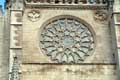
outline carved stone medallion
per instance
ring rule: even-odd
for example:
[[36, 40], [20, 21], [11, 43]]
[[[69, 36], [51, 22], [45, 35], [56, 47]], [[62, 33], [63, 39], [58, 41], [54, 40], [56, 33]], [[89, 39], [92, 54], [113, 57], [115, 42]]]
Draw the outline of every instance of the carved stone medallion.
[[50, 23], [43, 27], [44, 28], [40, 31], [42, 31], [40, 35], [41, 36], [40, 41], [40, 47], [41, 47], [43, 52], [48, 56], [51, 56], [51, 60], [56, 61], [59, 63], [81, 63], [79, 62], [84, 61], [85, 57], [91, 55], [92, 51], [93, 53], [94, 45], [94, 41], [92, 32], [86, 27], [88, 26], [86, 26], [79, 21], [73, 18], [65, 17], [66, 18], [62, 17], [64, 18], [60, 18], [50, 22]]
[[39, 20], [41, 15], [40, 16], [40, 11], [36, 10], [30, 10], [32, 11], [28, 12], [27, 16], [29, 20], [34, 22]]
[[94, 12], [94, 18], [96, 21], [103, 22], [107, 21], [108, 16], [106, 11], [98, 10]]

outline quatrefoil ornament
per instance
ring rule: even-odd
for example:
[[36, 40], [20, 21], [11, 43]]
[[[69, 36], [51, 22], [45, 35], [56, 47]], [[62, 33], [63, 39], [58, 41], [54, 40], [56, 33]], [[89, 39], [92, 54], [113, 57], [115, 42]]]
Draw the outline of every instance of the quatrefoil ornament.
[[60, 18], [52, 21], [48, 24], [45, 26], [44, 27], [41, 31], [40, 38], [40, 46], [43, 52], [44, 53], [48, 56], [51, 56], [51, 60], [56, 61], [59, 63], [80, 63], [85, 60], [85, 57], [90, 56], [94, 49], [94, 40], [92, 32], [88, 29], [88, 27], [80, 22], [80, 21], [73, 18], [73, 19], [68, 17], [62, 18]]
[[39, 20], [41, 15], [40, 12], [41, 11], [35, 10], [31, 10], [30, 13], [29, 11], [27, 16], [30, 21], [34, 22]]

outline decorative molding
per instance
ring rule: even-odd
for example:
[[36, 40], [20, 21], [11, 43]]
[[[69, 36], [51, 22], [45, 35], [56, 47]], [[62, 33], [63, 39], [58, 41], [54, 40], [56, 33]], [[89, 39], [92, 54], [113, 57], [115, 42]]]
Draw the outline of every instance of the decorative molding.
[[14, 49], [10, 49], [10, 54], [9, 67], [9, 80], [20, 80], [20, 76], [21, 70], [20, 71], [21, 66], [20, 68], [21, 64], [21, 54], [22, 50]]
[[[16, 8], [10, 8], [10, 42], [9, 57], [9, 69], [10, 73], [9, 76], [9, 80], [20, 80], [20, 68], [21, 62], [22, 48], [22, 27], [23, 23], [22, 21], [23, 17], [22, 19], [23, 15], [23, 10], [22, 12], [23, 8], [22, 7], [18, 8], [19, 5], [15, 4], [17, 5]], [[13, 0], [16, 2], [14, 3], [22, 4], [22, 0]], [[14, 4], [13, 2], [12, 4]]]
[[10, 48], [22, 48], [22, 40], [21, 42], [22, 38], [22, 27], [21, 26], [11, 25], [11, 29], [10, 40]]
[[23, 16], [21, 11], [11, 11], [11, 20], [10, 18], [11, 22], [10, 20], [11, 23], [9, 24], [18, 25], [22, 25], [22, 16]]
[[30, 7], [31, 9], [31, 7], [36, 8], [48, 8], [46, 9], [50, 8], [54, 8], [67, 9], [106, 9], [108, 4], [106, 1], [95, 2], [92, 0], [87, 1], [89, 0], [86, 1], [84, 0], [83, 1], [79, 1], [79, 0], [76, 2], [73, 0], [69, 1], [71, 0], [62, 0], [54, 1], [56, 0], [52, 1], [52, 0], [49, 2], [43, 0], [43, 2], [39, 0], [40, 1], [32, 0], [28, 0], [30, 1], [25, 0], [25, 5], [26, 7]]
[[107, 1], [105, 0], [99, 0], [95, 1], [91, 0], [23, 0], [26, 2], [24, 3], [31, 4], [39, 4], [39, 5], [43, 4], [47, 5], [46, 4], [52, 5], [51, 4], [57, 5], [61, 5], [65, 4], [70, 5], [70, 4], [77, 5], [81, 4], [86, 5], [97, 5], [95, 4], [99, 5], [103, 4], [107, 4]]
[[27, 16], [30, 21], [34, 22], [39, 20], [41, 15], [39, 10], [30, 10], [32, 11], [28, 12]]
[[50, 9], [84, 9], [82, 10], [86, 9], [90, 10], [88, 9], [93, 10], [107, 9], [107, 5], [42, 5], [32, 4], [28, 4], [24, 6], [27, 8], [37, 8]]
[[116, 13], [118, 14], [114, 14], [114, 20], [116, 25], [120, 25], [120, 13]]
[[20, 80], [20, 77], [19, 72], [20, 64], [18, 58], [19, 57], [14, 57], [13, 62], [11, 75], [10, 80]]

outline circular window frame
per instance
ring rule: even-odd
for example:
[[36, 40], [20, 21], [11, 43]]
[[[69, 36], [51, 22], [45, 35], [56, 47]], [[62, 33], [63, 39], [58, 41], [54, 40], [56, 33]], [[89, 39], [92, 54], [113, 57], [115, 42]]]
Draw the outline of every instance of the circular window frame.
[[[97, 41], [95, 35], [96, 37], [96, 35], [91, 25], [82, 19], [78, 17], [70, 15], [58, 15], [60, 16], [56, 16], [49, 19], [42, 23], [42, 24], [39, 29], [38, 36], [39, 34], [39, 40], [40, 52], [42, 52], [45, 56], [46, 54], [46, 53], [42, 48], [41, 46], [43, 46], [40, 41], [41, 41], [41, 36], [42, 30], [46, 27], [48, 27], [46, 26], [53, 22], [60, 19], [65, 18], [73, 19], [76, 20], [82, 24], [86, 27], [87, 27], [87, 29], [91, 32], [93, 39], [94, 43], [94, 47], [92, 51], [90, 52], [90, 56], [94, 53], [96, 46]], [[53, 61], [53, 63], [58, 63], [58, 64], [60, 63], [55, 60], [52, 60], [51, 57], [52, 56], [48, 56], [49, 59], [50, 57], [51, 61]], [[85, 57], [84, 61], [83, 61], [79, 63], [83, 63], [85, 61], [86, 57], [87, 56], [83, 56]], [[67, 64], [71, 64], [69, 63], [64, 63]]]

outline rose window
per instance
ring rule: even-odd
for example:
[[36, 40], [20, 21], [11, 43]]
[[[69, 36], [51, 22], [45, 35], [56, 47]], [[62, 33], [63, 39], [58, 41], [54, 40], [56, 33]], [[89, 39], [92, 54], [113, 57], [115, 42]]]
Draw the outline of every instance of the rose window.
[[93, 53], [94, 47], [94, 40], [93, 35], [87, 26], [80, 22], [80, 21], [73, 18], [65, 17], [66, 18], [61, 18], [54, 20], [49, 23], [44, 27], [43, 28], [41, 31], [40, 45], [42, 50], [47, 56], [52, 56], [50, 57], [52, 61], [55, 61], [59, 63], [79, 63], [83, 61], [84, 61], [85, 58]]

